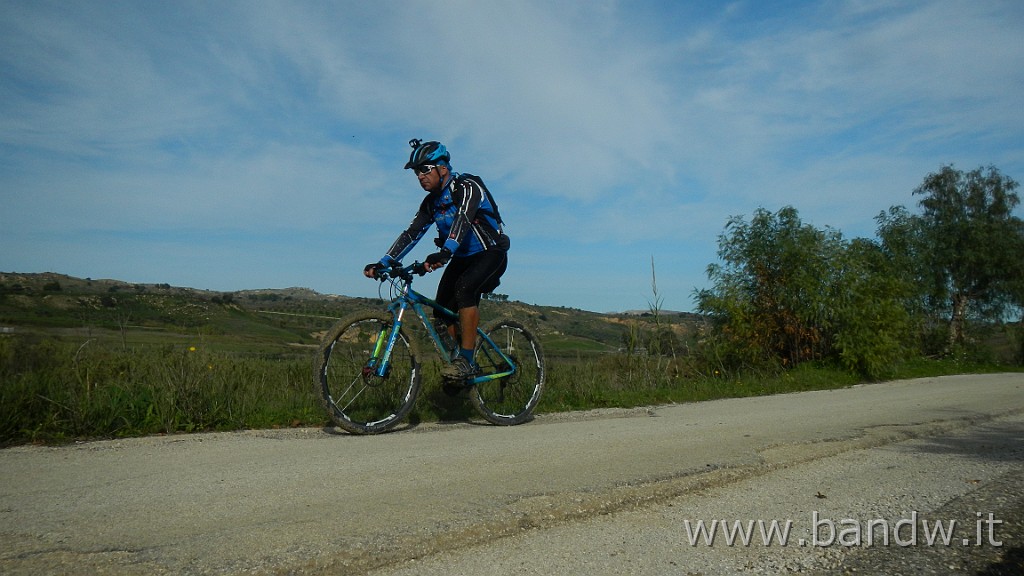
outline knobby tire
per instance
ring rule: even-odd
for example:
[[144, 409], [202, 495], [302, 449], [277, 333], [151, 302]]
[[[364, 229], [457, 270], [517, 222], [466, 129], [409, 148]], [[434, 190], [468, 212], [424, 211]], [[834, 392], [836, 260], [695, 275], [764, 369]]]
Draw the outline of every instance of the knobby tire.
[[[470, 389], [469, 396], [472, 405], [483, 418], [496, 425], [517, 425], [533, 419], [533, 412], [540, 400], [545, 384], [544, 354], [539, 340], [520, 323], [512, 320], [502, 319], [488, 324], [483, 330], [503, 353], [512, 359], [519, 369], [510, 376], [477, 384]], [[482, 338], [477, 346], [475, 359], [485, 373], [500, 373], [509, 369]]]
[[377, 376], [373, 368], [375, 360], [373, 356], [377, 341], [383, 337], [385, 343], [392, 328], [392, 314], [364, 312], [351, 315], [336, 323], [323, 337], [314, 365], [314, 388], [334, 424], [353, 434], [374, 434], [386, 431], [402, 421], [412, 409], [421, 388], [421, 373], [416, 344], [403, 327], [400, 331], [390, 358], [390, 367], [384, 377]]

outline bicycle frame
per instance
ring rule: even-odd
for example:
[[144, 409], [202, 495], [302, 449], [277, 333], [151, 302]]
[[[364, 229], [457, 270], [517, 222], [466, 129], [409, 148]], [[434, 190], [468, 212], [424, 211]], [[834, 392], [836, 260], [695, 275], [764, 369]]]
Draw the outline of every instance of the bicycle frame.
[[[423, 325], [440, 356], [450, 364], [451, 359], [439, 333], [435, 329], [426, 312], [426, 308], [439, 312], [444, 318], [458, 320], [458, 314], [418, 292], [412, 289], [412, 274], [423, 268], [419, 262], [403, 268], [397, 267], [383, 270], [381, 274], [382, 282], [389, 278], [399, 283], [399, 294], [387, 308], [393, 314], [394, 320], [387, 340], [378, 338], [373, 357], [380, 360], [377, 366], [373, 367], [376, 375], [382, 377], [386, 375], [390, 365], [390, 357], [396, 342], [407, 311], [411, 310]], [[518, 368], [513, 359], [506, 355], [478, 326], [477, 336], [483, 344], [479, 346], [479, 350], [486, 355], [496, 353], [504, 364], [511, 368], [508, 370], [479, 376], [467, 381], [473, 385], [514, 375]]]

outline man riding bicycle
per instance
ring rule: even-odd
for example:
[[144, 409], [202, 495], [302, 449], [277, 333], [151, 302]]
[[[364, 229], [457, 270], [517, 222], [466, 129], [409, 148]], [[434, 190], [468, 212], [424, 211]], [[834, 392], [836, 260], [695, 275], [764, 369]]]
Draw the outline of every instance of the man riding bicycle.
[[493, 201], [482, 182], [476, 177], [455, 172], [451, 169], [449, 152], [441, 142], [414, 140], [409, 141], [413, 150], [404, 168], [414, 170], [420, 185], [427, 193], [407, 229], [401, 233], [381, 260], [364, 267], [364, 276], [376, 278], [379, 270], [401, 261], [416, 245], [432, 224], [436, 224], [439, 236], [435, 241], [439, 251], [429, 255], [423, 263], [427, 273], [448, 265], [439, 282], [435, 300], [445, 308], [458, 311], [460, 333], [456, 333], [456, 325], [446, 327], [449, 334], [458, 341], [460, 348], [452, 363], [446, 366], [443, 375], [451, 380], [464, 380], [478, 375], [480, 371], [473, 359], [479, 316], [481, 294], [494, 291], [507, 267], [507, 251], [510, 244]]

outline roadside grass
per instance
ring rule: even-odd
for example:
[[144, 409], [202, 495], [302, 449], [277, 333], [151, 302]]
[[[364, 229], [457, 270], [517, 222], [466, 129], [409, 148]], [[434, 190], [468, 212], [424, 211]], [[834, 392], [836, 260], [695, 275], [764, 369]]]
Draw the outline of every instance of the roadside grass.
[[298, 425], [317, 421], [322, 416], [310, 401], [308, 357], [274, 359], [212, 352], [199, 345], [172, 344], [124, 349], [92, 340], [77, 344], [49, 339], [34, 342], [6, 337], [0, 340], [0, 444], [32, 442], [57, 443], [74, 440], [210, 430], [230, 430]]
[[551, 366], [549, 386], [539, 407], [539, 412], [552, 412], [609, 407], [633, 407], [664, 404], [697, 402], [710, 400], [846, 387], [858, 383], [858, 379], [850, 373], [825, 367], [801, 366], [795, 369], [778, 373], [755, 372], [727, 375], [713, 371], [709, 374], [696, 374], [683, 362], [642, 356], [630, 357], [622, 354], [602, 358], [600, 362], [563, 360]]
[[[81, 440], [161, 434], [328, 425], [328, 421], [312, 388], [310, 344], [271, 344], [274, 334], [267, 334], [267, 341], [198, 334], [190, 336], [133, 332], [129, 339], [114, 331], [92, 331], [88, 334], [73, 333], [63, 338], [35, 335], [0, 335], [0, 445], [31, 443], [56, 444]], [[699, 373], [690, 360], [584, 349], [574, 354], [555, 345], [556, 354], [549, 354], [547, 388], [537, 411], [544, 413], [611, 407], [634, 407], [846, 387], [861, 382], [848, 372], [826, 366], [804, 365], [787, 371], [734, 374]], [[462, 421], [472, 416], [472, 408], [464, 401], [442, 395], [435, 360], [425, 363], [424, 389], [409, 422]], [[1021, 371], [1011, 367], [952, 360], [918, 360], [903, 363], [893, 378], [909, 378], [973, 372]]]
[[[302, 288], [221, 294], [161, 285], [131, 285], [117, 281], [78, 279], [61, 275], [0, 275], [0, 446], [25, 443], [47, 443], [156, 434], [325, 425], [329, 422], [312, 387], [312, 360], [321, 334], [337, 320], [357, 310], [381, 309], [383, 300], [320, 295]], [[646, 313], [599, 314], [568, 308], [531, 305], [513, 301], [486, 301], [480, 310], [484, 320], [508, 316], [524, 322], [542, 339], [547, 359], [547, 387], [537, 411], [543, 413], [611, 407], [632, 407], [845, 387], [861, 381], [849, 372], [829, 365], [802, 364], [791, 370], [726, 371], [687, 354], [700, 351], [696, 338], [703, 321], [692, 314], [663, 312], [652, 263], [652, 300]], [[961, 373], [1022, 370], [1008, 365], [1008, 358], [1020, 358], [1021, 346], [1019, 331], [985, 334], [983, 340], [992, 351], [988, 356], [967, 353], [944, 360], [912, 359], [895, 368], [889, 378], [909, 378]], [[447, 397], [440, 391], [439, 363], [425, 353], [423, 389], [409, 422], [462, 421], [475, 416], [467, 401]]]

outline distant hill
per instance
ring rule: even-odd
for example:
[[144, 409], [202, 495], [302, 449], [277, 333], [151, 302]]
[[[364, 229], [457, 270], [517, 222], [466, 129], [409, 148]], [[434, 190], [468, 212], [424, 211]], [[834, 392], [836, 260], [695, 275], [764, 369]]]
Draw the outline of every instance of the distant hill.
[[[129, 331], [135, 340], [159, 341], [158, 333], [184, 335], [199, 334], [209, 338], [231, 339], [238, 346], [243, 338], [254, 348], [313, 346], [334, 320], [361, 309], [381, 310], [383, 303], [377, 299], [321, 294], [308, 288], [260, 289], [220, 292], [160, 284], [136, 284], [113, 279], [78, 278], [58, 273], [0, 273], [0, 332], [25, 331], [67, 335], [92, 330], [118, 334], [127, 341]], [[600, 353], [619, 349], [630, 326], [652, 321], [649, 311], [602, 314], [570, 308], [538, 306], [515, 301], [486, 301], [480, 306], [485, 320], [505, 315], [525, 322], [536, 330], [551, 353], [580, 354]], [[683, 337], [690, 332], [700, 317], [694, 314], [660, 311], [659, 320]]]

